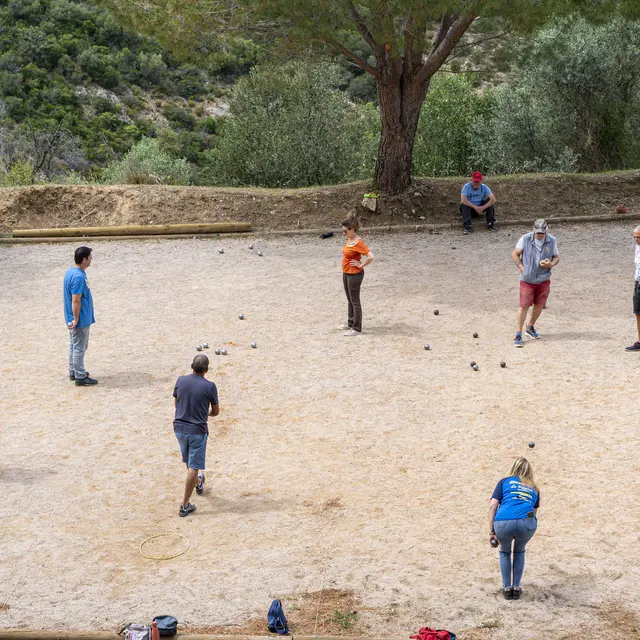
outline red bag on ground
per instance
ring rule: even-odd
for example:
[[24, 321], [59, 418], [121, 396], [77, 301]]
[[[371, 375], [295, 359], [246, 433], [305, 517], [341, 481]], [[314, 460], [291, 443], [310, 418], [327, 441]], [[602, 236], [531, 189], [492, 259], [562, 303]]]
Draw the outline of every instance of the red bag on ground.
[[437, 630], [429, 628], [421, 628], [417, 635], [409, 636], [413, 640], [455, 640], [456, 636], [445, 630]]

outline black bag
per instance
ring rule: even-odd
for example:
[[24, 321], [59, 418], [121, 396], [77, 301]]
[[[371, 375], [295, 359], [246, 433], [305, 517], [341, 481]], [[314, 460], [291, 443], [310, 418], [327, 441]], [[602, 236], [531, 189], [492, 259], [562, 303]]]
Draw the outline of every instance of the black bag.
[[171, 616], [166, 615], [164, 616], [158, 616], [153, 619], [157, 623], [160, 636], [164, 637], [168, 637], [176, 635], [178, 622], [176, 618]]

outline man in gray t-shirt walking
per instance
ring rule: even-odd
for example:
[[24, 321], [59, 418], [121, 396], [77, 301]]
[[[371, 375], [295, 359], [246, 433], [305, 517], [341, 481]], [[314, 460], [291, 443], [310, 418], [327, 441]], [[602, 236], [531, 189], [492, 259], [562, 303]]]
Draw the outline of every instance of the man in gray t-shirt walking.
[[550, 290], [551, 269], [559, 263], [558, 248], [556, 238], [548, 233], [548, 225], [544, 219], [537, 219], [534, 223], [533, 232], [523, 235], [519, 240], [512, 254], [512, 258], [520, 272], [520, 300], [514, 344], [515, 347], [523, 347], [522, 333], [528, 311], [533, 306], [529, 321], [526, 327], [526, 334], [533, 339], [540, 339], [539, 335], [535, 328], [535, 324], [546, 304]]
[[209, 358], [204, 355], [196, 355], [191, 366], [194, 374], [179, 377], [175, 385], [173, 393], [175, 408], [174, 431], [180, 446], [183, 461], [187, 467], [187, 475], [183, 499], [179, 512], [180, 517], [185, 517], [196, 510], [196, 506], [189, 502], [194, 489], [199, 494], [203, 494], [205, 478], [204, 474], [206, 450], [208, 435], [208, 417], [219, 415], [219, 404], [216, 384], [204, 378], [209, 366]]

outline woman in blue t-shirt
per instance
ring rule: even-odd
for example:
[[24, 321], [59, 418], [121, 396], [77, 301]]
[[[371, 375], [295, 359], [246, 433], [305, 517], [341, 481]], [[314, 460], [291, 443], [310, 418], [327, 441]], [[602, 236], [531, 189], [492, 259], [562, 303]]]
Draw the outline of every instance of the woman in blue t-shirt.
[[[525, 458], [518, 457], [513, 464], [508, 476], [499, 481], [492, 495], [489, 514], [490, 542], [495, 545], [495, 540], [500, 542], [500, 565], [505, 599], [519, 599], [521, 595], [521, 582], [525, 561], [525, 547], [536, 531], [537, 525], [537, 510], [540, 504], [539, 491], [534, 481], [531, 465]], [[513, 563], [511, 557], [513, 552]]]

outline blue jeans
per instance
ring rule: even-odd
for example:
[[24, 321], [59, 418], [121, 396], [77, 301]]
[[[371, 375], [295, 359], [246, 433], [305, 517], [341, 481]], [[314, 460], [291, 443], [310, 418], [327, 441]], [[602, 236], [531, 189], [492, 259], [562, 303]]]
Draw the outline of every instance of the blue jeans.
[[81, 328], [76, 327], [75, 329], [69, 330], [70, 339], [68, 352], [69, 358], [69, 374], [74, 375], [75, 379], [81, 379], [86, 377], [87, 375], [84, 365], [84, 358], [88, 345], [89, 340], [90, 326]]
[[[525, 563], [525, 546], [533, 536], [537, 528], [537, 517], [512, 520], [494, 520], [494, 530], [500, 543], [500, 566], [504, 588], [515, 587], [520, 587]], [[511, 557], [512, 553], [512, 541], [513, 543], [513, 567]]]

